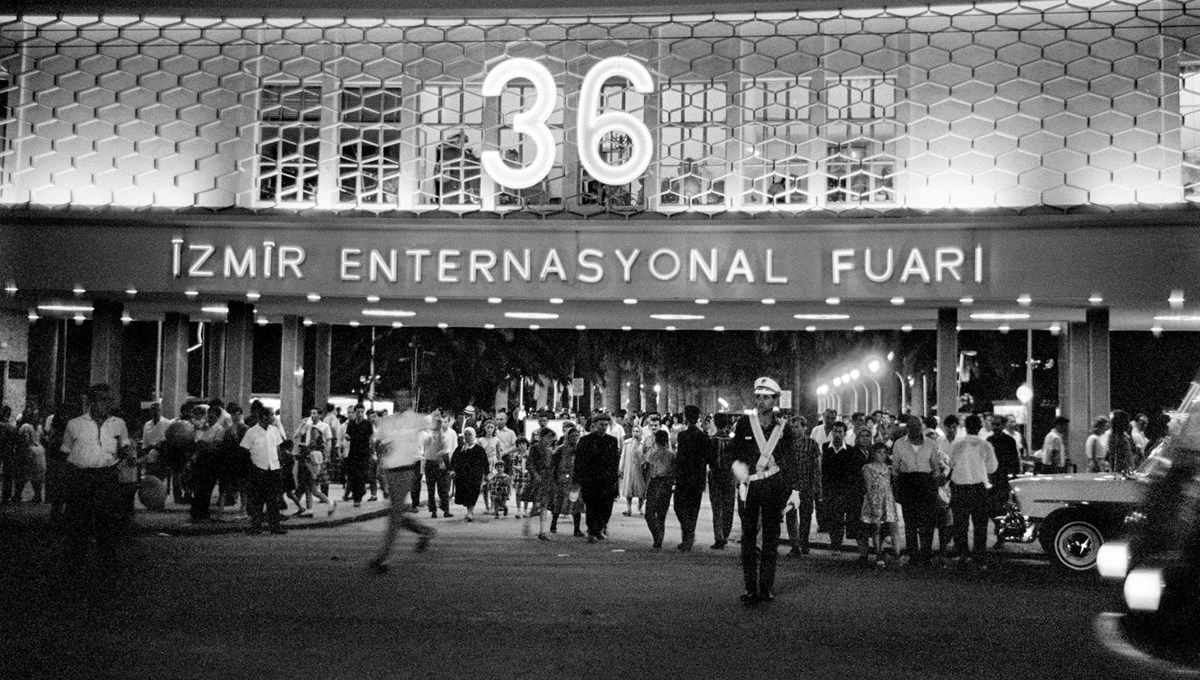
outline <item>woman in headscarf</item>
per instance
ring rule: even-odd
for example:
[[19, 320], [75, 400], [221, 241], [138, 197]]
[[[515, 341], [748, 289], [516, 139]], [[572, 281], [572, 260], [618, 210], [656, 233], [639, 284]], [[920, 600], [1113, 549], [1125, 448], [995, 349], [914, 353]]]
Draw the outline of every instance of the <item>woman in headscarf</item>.
[[472, 522], [474, 510], [479, 498], [481, 487], [489, 465], [488, 456], [484, 449], [476, 440], [476, 433], [473, 427], [466, 427], [463, 432], [463, 440], [453, 455], [451, 466], [455, 482], [455, 502], [466, 509], [465, 521]]
[[554, 501], [550, 509], [551, 515], [550, 533], [557, 533], [557, 523], [560, 515], [571, 515], [574, 523], [574, 537], [584, 537], [580, 524], [585, 507], [579, 484], [574, 480], [575, 452], [581, 435], [578, 428], [572, 427], [565, 432], [564, 441], [554, 452], [552, 465], [554, 472], [555, 484]]

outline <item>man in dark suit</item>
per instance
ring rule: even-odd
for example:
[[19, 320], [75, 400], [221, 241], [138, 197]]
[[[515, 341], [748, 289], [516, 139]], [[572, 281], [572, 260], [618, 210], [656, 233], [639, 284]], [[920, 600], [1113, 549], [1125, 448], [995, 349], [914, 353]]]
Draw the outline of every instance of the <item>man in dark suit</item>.
[[835, 421], [830, 431], [831, 439], [821, 447], [821, 458], [822, 490], [825, 501], [825, 524], [830, 537], [830, 549], [835, 551], [840, 549], [844, 537], [853, 539], [857, 537], [861, 504], [862, 468], [866, 461], [859, 449], [845, 444], [846, 424], [840, 421]]
[[692, 404], [684, 407], [685, 430], [678, 435], [676, 461], [675, 511], [681, 526], [682, 540], [677, 549], [683, 552], [690, 551], [694, 542], [696, 526], [705, 484], [705, 475], [712, 445], [711, 439], [698, 426], [700, 409]]
[[580, 487], [582, 498], [585, 504], [589, 544], [606, 538], [607, 525], [612, 513], [613, 502], [617, 496], [618, 474], [620, 459], [619, 445], [615, 437], [606, 433], [611, 423], [611, 416], [605, 412], [594, 415], [589, 424], [589, 433], [581, 438], [576, 448], [575, 469], [575, 478]]
[[[768, 377], [760, 377], [755, 384], [755, 413], [745, 416], [737, 423], [730, 446], [734, 447], [735, 473], [740, 483], [739, 493], [743, 498], [741, 509], [742, 542], [741, 551], [745, 590], [741, 598], [748, 604], [771, 601], [777, 561], [777, 552], [783, 515], [790, 496], [793, 503], [799, 506], [798, 481], [798, 458], [793, 445], [793, 436], [784, 418], [776, 412], [776, 401], [780, 392], [779, 383]], [[760, 525], [762, 532], [761, 550], [757, 543]]]
[[[1006, 421], [997, 417], [993, 422], [993, 433], [989, 441], [994, 449], [998, 466], [996, 471], [990, 475], [991, 488], [989, 492], [989, 502], [988, 509], [993, 519], [1004, 514], [1004, 505], [1008, 500], [1010, 492], [1009, 480], [1020, 473], [1021, 465], [1017, 442], [1005, 429]], [[1000, 520], [996, 519], [996, 536], [995, 547], [1001, 547], [1005, 541], [1000, 536]]]
[[716, 413], [714, 421], [719, 431], [711, 437], [709, 468], [709, 493], [712, 509], [715, 543], [710, 547], [717, 550], [724, 549], [732, 529], [733, 517], [736, 507], [736, 483], [731, 468], [733, 448], [729, 446], [732, 439], [733, 422], [729, 413]]

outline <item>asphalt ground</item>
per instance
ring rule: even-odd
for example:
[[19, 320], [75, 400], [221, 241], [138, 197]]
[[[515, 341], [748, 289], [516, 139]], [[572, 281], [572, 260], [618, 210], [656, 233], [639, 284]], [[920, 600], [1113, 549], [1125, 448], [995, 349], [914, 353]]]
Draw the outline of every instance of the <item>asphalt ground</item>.
[[[569, 517], [548, 543], [522, 535], [520, 519], [469, 522], [418, 515], [440, 532], [426, 553], [414, 554], [412, 536], [401, 535], [387, 575], [376, 575], [367, 568], [385, 523], [379, 519], [277, 535], [138, 536], [121, 546], [116, 563], [89, 562], [78, 576], [65, 574], [59, 566], [60, 537], [30, 526], [0, 529], [0, 633], [0, 678], [746, 678], [1045, 678], [1059, 679], [1120, 677], [1092, 639], [1092, 619], [1115, 602], [1116, 593], [1093, 575], [1066, 574], [1024, 551], [996, 557], [982, 568], [860, 567], [854, 554], [817, 550], [803, 559], [787, 559], [781, 550], [775, 602], [748, 606], [739, 602], [741, 575], [736, 542], [723, 552], [707, 549], [712, 536], [706, 507], [693, 552], [653, 551], [643, 518], [623, 518], [618, 505], [607, 541], [592, 545], [570, 536]], [[680, 536], [672, 511], [666, 535], [668, 547]]]

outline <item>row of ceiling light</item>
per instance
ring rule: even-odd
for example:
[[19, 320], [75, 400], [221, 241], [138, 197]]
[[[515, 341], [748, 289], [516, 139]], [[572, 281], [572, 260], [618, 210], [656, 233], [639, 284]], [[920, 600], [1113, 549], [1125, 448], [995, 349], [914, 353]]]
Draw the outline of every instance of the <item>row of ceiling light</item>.
[[[1027, 321], [1032, 315], [1022, 312], [976, 312], [969, 315], [974, 321]], [[92, 306], [44, 304], [37, 307], [42, 311], [76, 313], [76, 321], [81, 321], [83, 313], [92, 311]], [[792, 316], [797, 320], [820, 321], [844, 321], [850, 318], [850, 314], [832, 313], [797, 313]], [[404, 318], [415, 316], [415, 312], [407, 310], [386, 310], [370, 308], [362, 310], [362, 314], [369, 317]], [[506, 312], [504, 317], [516, 320], [557, 320], [559, 314], [538, 312]], [[1200, 322], [1200, 315], [1171, 314], [1155, 316], [1153, 321], [1179, 323]], [[698, 314], [651, 314], [650, 318], [662, 321], [699, 321], [706, 317]], [[1172, 290], [1168, 301], [1172, 309], [1181, 309], [1185, 300], [1183, 290]], [[205, 313], [223, 314], [228, 312], [228, 307], [219, 305], [201, 307]], [[7, 281], [3, 290], [11, 297], [19, 291], [14, 281]], [[1017, 303], [1025, 308], [1032, 305], [1031, 295], [1024, 294], [1017, 298]], [[1097, 293], [1088, 298], [1092, 305], [1103, 304], [1104, 298]], [[261, 300], [261, 293], [249, 290], [245, 297], [251, 301]], [[320, 302], [323, 296], [314, 292], [306, 295], [307, 301]], [[825, 300], [827, 305], [834, 306], [841, 304], [840, 298], [830, 297]], [[367, 295], [366, 301], [373, 304], [382, 301], [379, 295]], [[72, 291], [77, 297], [86, 294], [86, 289], [77, 285]], [[190, 299], [198, 298], [200, 291], [188, 290], [183, 294]], [[958, 300], [964, 306], [975, 304], [974, 298], [964, 297]], [[905, 305], [905, 298], [894, 297], [889, 301], [894, 305]], [[501, 304], [504, 300], [499, 297], [487, 297], [488, 304]], [[1062, 327], [1056, 322], [1047, 328], [1053, 333], [1059, 333]], [[425, 296], [424, 303], [435, 304], [440, 300], [434, 296]], [[627, 305], [636, 305], [639, 301], [635, 298], [626, 298], [621, 301]], [[773, 298], [763, 298], [760, 303], [773, 306], [777, 301]], [[563, 304], [566, 300], [557, 297], [548, 299], [551, 304]], [[707, 305], [711, 301], [706, 298], [697, 298], [696, 305]], [[139, 293], [134, 287], [124, 291], [131, 297]], [[270, 323], [266, 317], [259, 316], [256, 321], [260, 324]], [[128, 323], [133, 320], [126, 311], [122, 318], [123, 322]], [[908, 332], [914, 328], [908, 324], [901, 326], [901, 331]], [[1151, 330], [1157, 334], [1162, 332], [1162, 327], [1156, 324]], [[1000, 325], [997, 330], [1004, 332], [1010, 331], [1010, 326]], [[858, 332], [865, 331], [865, 326], [857, 325], [852, 329]], [[35, 311], [31, 311], [29, 316], [32, 321], [39, 317]], [[809, 325], [804, 329], [810, 332], [817, 331], [816, 326]], [[402, 322], [393, 320], [393, 327], [402, 327]], [[713, 331], [723, 331], [725, 326], [714, 326]], [[770, 326], [760, 326], [759, 331], [770, 331]], [[449, 328], [447, 323], [438, 323], [438, 328]], [[313, 320], [305, 318], [304, 325], [311, 325]], [[677, 327], [668, 325], [665, 330], [674, 331]], [[541, 327], [533, 323], [529, 328], [536, 330]], [[587, 326], [577, 325], [576, 330], [585, 330]], [[621, 326], [622, 330], [632, 330], [632, 326]], [[352, 328], [360, 324], [356, 321], [350, 321]], [[484, 328], [495, 328], [489, 322]]]
[[[1172, 309], [1181, 309], [1185, 301], [1184, 292], [1180, 289], [1171, 291], [1168, 301]], [[1023, 307], [1032, 307], [1032, 295], [1022, 294], [1016, 300], [1017, 304]], [[4, 291], [11, 297], [19, 291], [16, 283], [10, 280], [5, 283]], [[1091, 305], [1101, 305], [1104, 301], [1103, 295], [1094, 292], [1087, 300]], [[258, 301], [261, 297], [261, 292], [250, 290], [244, 294], [249, 301]], [[968, 306], [973, 305], [975, 301], [974, 297], [966, 296], [957, 300], [961, 305]], [[311, 302], [319, 302], [322, 298], [321, 294], [314, 292], [306, 294], [306, 299]], [[889, 299], [891, 304], [898, 306], [906, 304], [905, 297], [896, 296]], [[840, 297], [829, 297], [824, 300], [827, 305], [834, 306], [841, 304]], [[75, 296], [82, 296], [87, 292], [84, 287], [77, 285], [71, 290]], [[190, 288], [183, 293], [187, 298], [193, 299], [199, 296], [200, 292]], [[636, 298], [623, 298], [622, 303], [635, 306], [640, 301]], [[378, 303], [382, 298], [377, 295], [367, 295], [366, 300], [370, 303]], [[488, 297], [487, 302], [491, 304], [501, 304], [504, 300], [499, 297]], [[696, 298], [694, 303], [705, 306], [711, 302], [709, 298]], [[765, 305], [774, 305], [778, 301], [774, 298], [762, 298], [761, 303]], [[430, 304], [437, 303], [439, 298], [432, 296], [425, 296], [424, 301]], [[563, 304], [565, 299], [557, 297], [547, 299], [552, 304]], [[130, 296], [136, 296], [139, 291], [135, 288], [129, 288], [124, 292]], [[1022, 318], [1017, 315], [1010, 318]]]

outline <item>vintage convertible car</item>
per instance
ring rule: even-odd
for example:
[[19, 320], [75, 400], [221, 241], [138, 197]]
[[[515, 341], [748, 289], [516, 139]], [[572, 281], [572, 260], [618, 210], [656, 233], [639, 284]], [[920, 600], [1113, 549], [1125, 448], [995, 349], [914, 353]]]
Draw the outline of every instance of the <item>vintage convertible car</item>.
[[1036, 539], [1057, 564], [1070, 570], [1083, 571], [1094, 568], [1101, 544], [1121, 533], [1127, 515], [1142, 502], [1146, 492], [1148, 472], [1161, 464], [1161, 449], [1154, 451], [1133, 473], [1073, 473], [1022, 477], [1012, 480], [1008, 515], [1000, 520], [999, 537], [1007, 541], [1030, 542]]

